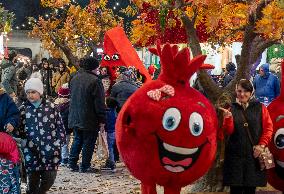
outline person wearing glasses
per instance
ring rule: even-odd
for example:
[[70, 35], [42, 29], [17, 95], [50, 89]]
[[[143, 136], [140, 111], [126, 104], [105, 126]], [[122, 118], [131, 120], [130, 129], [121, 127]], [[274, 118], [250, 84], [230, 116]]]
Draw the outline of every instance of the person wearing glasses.
[[[253, 98], [252, 98], [254, 89], [252, 84], [249, 80], [243, 79], [236, 84], [236, 102], [232, 103], [230, 107], [220, 108], [223, 112], [224, 119], [223, 122], [223, 129], [228, 135], [225, 148], [224, 166], [223, 173], [223, 184], [226, 186], [230, 186], [230, 194], [254, 194], [256, 187], [264, 187], [267, 183], [266, 172], [261, 169], [258, 161], [255, 157], [258, 152], [268, 145], [272, 136], [273, 129], [273, 125], [267, 109], [263, 104]], [[247, 130], [249, 131], [255, 144], [252, 143]]]
[[258, 101], [259, 101], [265, 105], [268, 106], [271, 101], [277, 97], [280, 93], [280, 84], [279, 80], [276, 75], [272, 74], [269, 70], [269, 64], [263, 64], [259, 69], [259, 75], [256, 76], [253, 83], [255, 90], [255, 95]]

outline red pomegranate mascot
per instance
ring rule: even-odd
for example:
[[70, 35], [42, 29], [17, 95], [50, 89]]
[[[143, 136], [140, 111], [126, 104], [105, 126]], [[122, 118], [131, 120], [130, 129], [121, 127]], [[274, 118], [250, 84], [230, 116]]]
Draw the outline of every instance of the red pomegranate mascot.
[[284, 69], [284, 59], [282, 62], [282, 72], [281, 91], [280, 96], [275, 99], [268, 107], [268, 110], [270, 114], [271, 118], [273, 122], [274, 131], [272, 140], [271, 141], [269, 147], [274, 157], [275, 161], [275, 168], [269, 170], [268, 173], [268, 182], [275, 188], [284, 192], [284, 85], [283, 87], [284, 81], [284, 77], [283, 73]]
[[133, 47], [131, 43], [128, 39], [127, 36], [124, 31], [123, 28], [118, 26], [109, 30], [105, 33], [104, 40], [104, 52], [101, 64], [101, 67], [107, 67], [110, 74], [110, 79], [113, 84], [116, 78], [116, 71], [119, 66], [124, 66], [128, 67], [132, 66], [136, 68], [141, 74], [144, 78], [146, 82], [147, 81], [151, 80], [151, 78], [147, 70], [140, 59], [136, 51]]
[[145, 84], [130, 97], [119, 114], [116, 126], [117, 132], [117, 141], [119, 150], [126, 165], [132, 174], [141, 181], [142, 194], [156, 194], [156, 185], [164, 186], [164, 194], [180, 194], [181, 188], [193, 182], [205, 174], [210, 167], [215, 157], [216, 149], [217, 119], [214, 107], [210, 103], [203, 95], [189, 86], [189, 79], [199, 68], [208, 68], [208, 65], [203, 65], [206, 56], [199, 56], [190, 61], [190, 54], [187, 48], [178, 52], [178, 47], [167, 44], [162, 49], [159, 42], [156, 49], [150, 51], [160, 56], [162, 69], [160, 75], [157, 80], [148, 82]]

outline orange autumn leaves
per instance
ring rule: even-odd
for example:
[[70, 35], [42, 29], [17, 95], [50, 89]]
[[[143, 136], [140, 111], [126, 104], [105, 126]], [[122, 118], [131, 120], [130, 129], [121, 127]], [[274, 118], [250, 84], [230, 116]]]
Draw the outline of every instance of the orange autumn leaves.
[[102, 43], [103, 34], [109, 29], [118, 25], [120, 21], [120, 18], [116, 17], [111, 10], [106, 8], [107, 1], [103, 0], [92, 2], [85, 8], [74, 4], [67, 0], [41, 0], [42, 4], [54, 10], [54, 11], [47, 20], [41, 16], [38, 21], [34, 20], [33, 31], [29, 34], [33, 37], [38, 37], [42, 40], [43, 47], [49, 51], [53, 57], [62, 57], [64, 50], [62, 47], [66, 48], [71, 51], [73, 55], [79, 57], [83, 56], [90, 51], [92, 46]]
[[258, 33], [259, 33], [263, 34], [266, 38], [274, 40], [283, 40], [284, 28], [284, 7], [281, 8], [281, 4], [277, 4], [282, 2], [278, 1], [275, 1], [277, 2], [273, 2], [266, 7], [263, 11], [264, 16], [263, 17], [260, 21], [257, 22], [256, 31]]
[[41, 0], [41, 5], [44, 7], [49, 7], [60, 8], [64, 6], [69, 4], [71, 1], [72, 0]]
[[[142, 17], [135, 21], [132, 30], [132, 40], [134, 44], [140, 43], [142, 42], [146, 44], [151, 37], [149, 37], [150, 32], [154, 32], [157, 25], [160, 21], [156, 21], [156, 23], [146, 23], [144, 18], [148, 18], [148, 12], [143, 9], [143, 3], [147, 2], [150, 7], [148, 10], [163, 10], [166, 8], [174, 12], [174, 16], [179, 19], [185, 15], [190, 19], [195, 18], [195, 27], [201, 24], [208, 35], [208, 42], [215, 43], [220, 43], [221, 40], [224, 43], [230, 43], [234, 41], [241, 41], [243, 37], [243, 29], [248, 23], [249, 15], [255, 13], [257, 7], [262, 0], [258, 0], [250, 1], [250, 3], [244, 2], [238, 3], [232, 0], [185, 0], [186, 5], [180, 7], [175, 0], [150, 0], [146, 1], [136, 0], [132, 0], [132, 3], [136, 5], [142, 12], [140, 14]], [[279, 40], [283, 39], [284, 17], [284, 0], [276, 0], [271, 3], [266, 5], [266, 6], [263, 10], [263, 17], [256, 22], [255, 32], [267, 38], [274, 40]], [[167, 16], [167, 29], [171, 24], [171, 20], [170, 16]], [[148, 30], [141, 31], [141, 25], [146, 26]]]

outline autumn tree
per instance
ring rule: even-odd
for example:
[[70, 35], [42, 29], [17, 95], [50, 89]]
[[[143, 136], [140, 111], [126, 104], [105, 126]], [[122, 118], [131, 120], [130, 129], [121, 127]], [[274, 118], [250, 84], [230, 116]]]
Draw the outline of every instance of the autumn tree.
[[[175, 43], [184, 42], [184, 36], [181, 31], [176, 30], [181, 28], [184, 29], [186, 39], [194, 56], [202, 54], [200, 43], [207, 42], [213, 45], [218, 44], [222, 46], [238, 41], [242, 42], [242, 47], [239, 65], [235, 76], [229, 85], [224, 88], [219, 88], [206, 71], [202, 70], [198, 72], [199, 80], [207, 95], [211, 102], [218, 106], [222, 106], [231, 101], [236, 82], [243, 78], [250, 78], [249, 72], [255, 62], [263, 52], [267, 48], [274, 44], [283, 42], [284, 24], [284, 0], [145, 0], [132, 0], [132, 3], [125, 12], [131, 13], [135, 10], [138, 10], [138, 18], [133, 21], [133, 25], [131, 39], [134, 44], [141, 46], [152, 45], [157, 38], [161, 39], [165, 42]], [[223, 145], [219, 143], [216, 163], [212, 169], [203, 179], [203, 181], [199, 181], [195, 186], [202, 191], [222, 191], [222, 187], [216, 187], [216, 185], [221, 185], [222, 174], [221, 167], [221, 158]], [[166, 34], [172, 30], [172, 37]], [[218, 118], [222, 121], [222, 113]]]
[[[239, 41], [243, 42], [240, 60], [240, 66], [238, 67], [236, 75], [232, 82], [224, 89], [219, 88], [205, 71], [200, 71], [198, 74], [201, 83], [212, 102], [216, 103], [221, 95], [227, 92], [232, 93], [236, 82], [242, 78], [249, 78], [249, 73], [253, 64], [265, 49], [274, 44], [283, 41], [284, 23], [284, 0], [278, 0], [212, 0], [149, 0], [145, 1], [139, 0], [133, 0], [131, 6], [140, 11], [138, 19], [133, 22], [132, 36], [131, 37], [134, 44], [142, 45], [152, 44], [155, 39], [164, 36], [165, 29], [176, 28], [176, 25], [180, 25], [184, 28], [189, 45], [194, 56], [201, 54], [201, 48], [200, 43], [205, 41], [209, 43], [223, 45], [230, 44], [235, 41]], [[142, 26], [146, 27], [141, 31]]]
[[33, 25], [33, 29], [30, 34], [31, 36], [40, 38], [44, 48], [49, 51], [52, 56], [56, 58], [62, 57], [63, 53], [74, 66], [80, 57], [87, 56], [94, 52], [97, 45], [102, 44], [104, 33], [109, 29], [119, 25], [122, 19], [114, 15], [111, 9], [107, 9], [107, 0], [93, 1], [91, 0], [89, 5], [84, 8], [70, 0], [41, 0], [41, 5], [51, 10], [51, 14], [43, 16], [40, 16], [38, 20], [34, 18], [29, 18]]
[[12, 23], [14, 19], [14, 14], [12, 12], [8, 12], [10, 11], [3, 9], [5, 8], [1, 6], [1, 3], [0, 6], [0, 33], [2, 32], [9, 33], [11, 30]]

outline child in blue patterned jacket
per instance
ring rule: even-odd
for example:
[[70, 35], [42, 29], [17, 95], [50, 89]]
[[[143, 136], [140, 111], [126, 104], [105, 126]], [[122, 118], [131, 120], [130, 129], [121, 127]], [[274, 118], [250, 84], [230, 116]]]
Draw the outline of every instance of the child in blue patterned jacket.
[[22, 147], [25, 160], [25, 165], [28, 176], [28, 181], [27, 194], [44, 194], [51, 188], [56, 178], [57, 171], [61, 157], [61, 147], [65, 142], [65, 129], [60, 114], [54, 104], [42, 98], [43, 92], [43, 82], [38, 78], [30, 78], [25, 84], [25, 92], [27, 95], [27, 101], [20, 106], [21, 120], [19, 130], [19, 134], [22, 139]]

